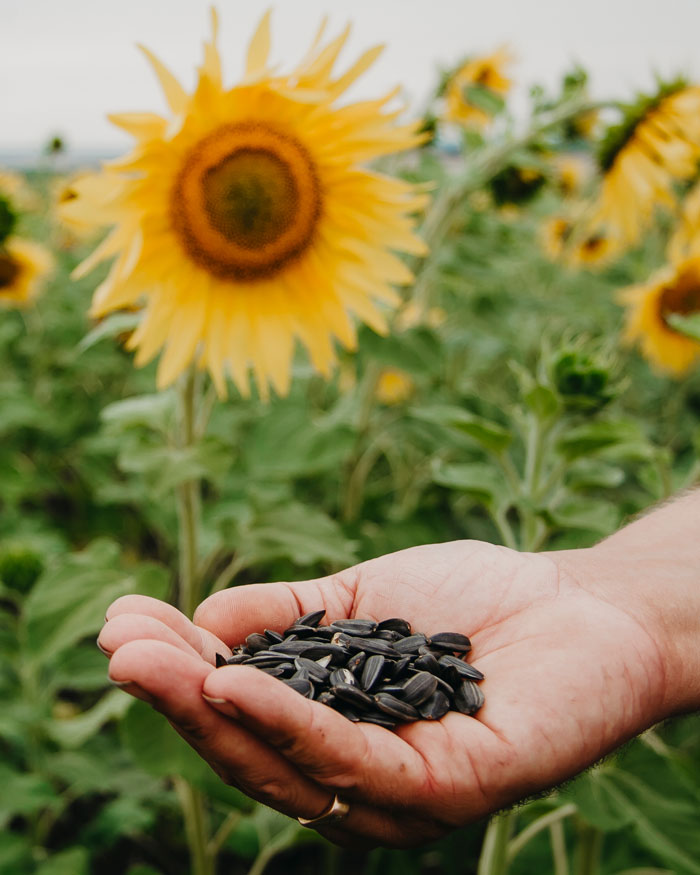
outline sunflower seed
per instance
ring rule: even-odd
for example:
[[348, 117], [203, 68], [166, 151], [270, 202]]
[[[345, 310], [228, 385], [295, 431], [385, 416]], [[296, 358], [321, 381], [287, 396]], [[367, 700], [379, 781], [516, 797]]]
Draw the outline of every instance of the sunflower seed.
[[313, 698], [314, 690], [313, 685], [310, 680], [296, 677], [293, 677], [288, 679], [283, 679], [282, 682], [307, 698]]
[[436, 691], [438, 683], [435, 676], [427, 672], [419, 672], [403, 683], [403, 697], [406, 702], [413, 705], [418, 705], [422, 703], [432, 696]]
[[331, 655], [331, 664], [336, 665], [344, 664], [347, 660], [350, 654], [349, 650], [343, 647], [324, 642], [311, 643], [307, 650], [303, 651], [303, 655], [310, 659], [315, 660], [322, 658], [327, 655]]
[[317, 626], [325, 615], [325, 610], [321, 609], [306, 614], [298, 618], [295, 622], [297, 624], [309, 626]]
[[215, 665], [217, 668], [227, 664], [227, 659], [218, 652], [215, 655]]
[[321, 641], [330, 641], [337, 632], [329, 626], [317, 626], [314, 631], [314, 635], [309, 637], [307, 640]]
[[246, 645], [252, 653], [255, 653], [262, 650], [267, 650], [271, 644], [264, 634], [252, 633], [246, 637]]
[[430, 698], [417, 707], [422, 717], [427, 720], [440, 720], [450, 709], [450, 702], [446, 694], [440, 690], [436, 690]]
[[470, 680], [464, 680], [460, 685], [455, 694], [454, 703], [455, 708], [462, 713], [469, 715], [473, 714], [480, 709], [484, 702], [484, 695], [476, 683]]
[[389, 715], [381, 712], [366, 712], [362, 714], [362, 721], [364, 722], [378, 725], [388, 729], [392, 729], [396, 727], [397, 721], [390, 718]]
[[331, 627], [341, 632], [358, 637], [370, 636], [377, 626], [376, 622], [370, 620], [356, 619], [347, 619], [345, 620], [338, 620], [331, 623]]
[[345, 703], [341, 702], [339, 707], [336, 707], [335, 710], [347, 719], [353, 722], [359, 722], [362, 718], [358, 712]]
[[271, 676], [281, 678], [285, 676], [286, 672], [282, 665], [278, 665], [274, 666], [257, 666], [261, 671]]
[[432, 653], [428, 652], [420, 656], [413, 662], [413, 666], [418, 669], [423, 671], [427, 671], [433, 674], [438, 674], [440, 671], [438, 660]]
[[430, 636], [431, 646], [444, 651], [453, 652], [461, 652], [465, 653], [471, 650], [471, 642], [468, 637], [459, 633], [443, 632]]
[[279, 643], [284, 640], [283, 635], [276, 631], [268, 629], [264, 629], [264, 634], [270, 643]]
[[377, 654], [385, 656], [394, 657], [400, 656], [393, 645], [380, 639], [355, 637], [350, 637], [347, 644], [350, 651], [355, 652], [364, 652], [368, 654]]
[[293, 679], [300, 679], [313, 681], [309, 672], [306, 668], [296, 669], [296, 670], [292, 676]]
[[420, 717], [419, 712], [411, 705], [402, 701], [396, 697], [388, 693], [379, 692], [374, 697], [374, 701], [380, 710], [397, 720], [408, 722], [416, 720]]
[[358, 684], [355, 677], [347, 668], [340, 668], [330, 672], [329, 681], [332, 686], [340, 684], [345, 684], [354, 686]]
[[320, 646], [308, 641], [298, 640], [285, 640], [280, 643], [269, 645], [268, 650], [272, 652], [295, 656], [301, 655], [306, 651], [313, 647]]
[[369, 691], [379, 679], [383, 670], [385, 663], [385, 659], [382, 655], [374, 654], [368, 658], [364, 666], [361, 678], [361, 686], [365, 691]]
[[380, 685], [374, 690], [375, 694], [379, 692], [384, 692], [389, 693], [395, 696], [399, 697], [403, 696], [404, 690], [403, 685], [396, 683], [385, 683]]
[[337, 701], [335, 696], [327, 690], [320, 693], [319, 694], [316, 699], [319, 703], [333, 707], [333, 704]]
[[378, 630], [390, 630], [395, 631], [406, 637], [411, 636], [411, 626], [406, 620], [399, 618], [389, 618], [379, 622], [377, 626]]
[[475, 680], [483, 680], [484, 676], [480, 671], [473, 666], [459, 658], [446, 654], [438, 660], [440, 666], [444, 669], [453, 669], [459, 676]]
[[232, 665], [241, 664], [247, 662], [250, 658], [248, 654], [242, 653], [234, 653], [231, 657], [226, 660], [226, 665]]
[[409, 655], [404, 656], [394, 663], [391, 669], [391, 680], [397, 680], [403, 677], [406, 673], [411, 663], [412, 657]]
[[324, 668], [328, 667], [331, 661], [331, 655], [328, 655], [316, 660], [317, 664]]
[[402, 654], [415, 653], [417, 652], [419, 647], [426, 644], [428, 640], [426, 636], [422, 633], [418, 633], [402, 639], [394, 644], [394, 648]]
[[329, 670], [318, 664], [318, 663], [305, 657], [298, 657], [294, 660], [294, 664], [297, 670], [303, 670], [307, 671], [308, 675], [313, 681], [324, 682], [329, 678]]
[[336, 697], [362, 710], [366, 710], [372, 708], [374, 703], [372, 697], [357, 687], [352, 685], [341, 683], [331, 687], [330, 690]]
[[317, 631], [316, 627], [308, 625], [296, 624], [285, 630], [284, 634], [285, 638], [290, 635], [295, 635], [299, 638], [304, 639], [315, 635]]
[[391, 643], [401, 640], [404, 636], [397, 632], [392, 630], [377, 630], [372, 633], [373, 638], [387, 641]]
[[346, 666], [348, 670], [356, 674], [362, 670], [368, 656], [364, 652], [360, 652], [353, 655], [348, 661]]
[[250, 657], [246, 660], [246, 664], [259, 668], [264, 667], [268, 667], [278, 665], [282, 662], [288, 661], [288, 656], [281, 653], [276, 653], [262, 652], [252, 657]]

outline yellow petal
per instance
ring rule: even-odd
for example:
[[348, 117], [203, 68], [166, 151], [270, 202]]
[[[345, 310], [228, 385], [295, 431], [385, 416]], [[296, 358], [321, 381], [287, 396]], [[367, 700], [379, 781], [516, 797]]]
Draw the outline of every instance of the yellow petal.
[[138, 48], [142, 51], [151, 64], [158, 79], [165, 96], [167, 103], [174, 114], [179, 114], [185, 111], [188, 99], [184, 89], [176, 78], [167, 68], [149, 49], [138, 43]]
[[266, 70], [270, 49], [271, 42], [270, 31], [270, 24], [271, 10], [268, 9], [264, 14], [258, 25], [255, 33], [251, 40], [248, 50], [245, 69], [245, 76], [249, 77], [258, 75]]

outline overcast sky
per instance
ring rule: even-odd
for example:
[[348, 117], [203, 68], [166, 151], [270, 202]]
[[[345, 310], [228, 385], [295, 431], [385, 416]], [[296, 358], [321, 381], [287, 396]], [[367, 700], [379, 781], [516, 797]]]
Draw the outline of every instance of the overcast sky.
[[[513, 71], [522, 95], [533, 81], [553, 84], [577, 60], [590, 70], [593, 96], [623, 98], [651, 83], [653, 69], [667, 76], [683, 71], [700, 80], [700, 0], [437, 0], [354, 0], [350, 3], [327, 0], [279, 0], [273, 7], [273, 57], [287, 68], [298, 60], [323, 14], [328, 13], [333, 33], [350, 20], [355, 26], [343, 59], [349, 62], [366, 47], [383, 41], [388, 46], [383, 56], [352, 93], [356, 97], [372, 96], [400, 82], [417, 110], [433, 84], [437, 67], [455, 62], [467, 52], [487, 52], [506, 42], [518, 56]], [[133, 110], [164, 110], [163, 100], [143, 57], [135, 48], [135, 41], [143, 42], [164, 60], [189, 88], [193, 81], [193, 68], [201, 59], [201, 40], [208, 31], [208, 0], [0, 0], [0, 151], [21, 149], [38, 150], [51, 134], [60, 133], [73, 148], [119, 152], [130, 140], [105, 120], [106, 112]], [[258, 0], [220, 0], [221, 38], [227, 83], [234, 84], [241, 71], [245, 48], [261, 13], [272, 4]]]

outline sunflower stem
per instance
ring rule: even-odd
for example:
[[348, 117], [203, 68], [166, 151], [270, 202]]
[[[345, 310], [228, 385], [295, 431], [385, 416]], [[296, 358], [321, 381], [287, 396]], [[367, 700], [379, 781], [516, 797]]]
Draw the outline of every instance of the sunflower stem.
[[[199, 479], [189, 479], [177, 485], [177, 504], [179, 524], [179, 541], [178, 545], [179, 577], [178, 606], [185, 615], [191, 618], [199, 600], [199, 584], [197, 571], [198, 559], [198, 538], [201, 485]], [[180, 413], [178, 427], [177, 444], [180, 449], [186, 450], [195, 446], [196, 438], [195, 411], [196, 407], [196, 378], [194, 367], [191, 367], [179, 384]]]
[[175, 787], [183, 813], [186, 834], [191, 856], [191, 875], [214, 875], [215, 869], [215, 854], [209, 853], [207, 836], [208, 830], [208, 818], [203, 794], [183, 778], [175, 777]]
[[510, 836], [515, 820], [515, 815], [512, 811], [492, 816], [487, 827], [478, 864], [477, 875], [507, 875], [509, 864], [507, 853]]
[[341, 509], [342, 519], [346, 522], [354, 521], [360, 513], [364, 487], [372, 466], [361, 464], [365, 455], [363, 446], [368, 430], [375, 399], [377, 385], [381, 374], [381, 365], [375, 360], [370, 360], [358, 389], [359, 406], [354, 447], [346, 465], [341, 496]]

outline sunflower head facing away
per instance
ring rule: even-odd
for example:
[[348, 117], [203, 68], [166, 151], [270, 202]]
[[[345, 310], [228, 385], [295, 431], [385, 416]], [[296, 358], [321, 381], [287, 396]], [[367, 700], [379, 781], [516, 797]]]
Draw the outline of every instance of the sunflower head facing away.
[[635, 244], [651, 218], [656, 206], [674, 206], [673, 182], [690, 178], [695, 174], [700, 156], [700, 86], [689, 86], [683, 79], [668, 83], [661, 83], [655, 95], [642, 97], [634, 104], [627, 107], [621, 123], [609, 129], [602, 141], [598, 157], [600, 168], [604, 175], [601, 191], [594, 212], [593, 223], [605, 227], [627, 245]]
[[223, 86], [215, 17], [193, 94], [187, 94], [172, 74], [145, 48], [172, 111], [169, 119], [150, 113], [127, 113], [110, 117], [136, 139], [132, 153], [106, 166], [101, 174], [75, 183], [76, 198], [71, 205], [72, 218], [114, 226], [102, 244], [78, 269], [78, 276], [105, 258], [116, 257], [108, 277], [96, 291], [91, 312], [97, 317], [145, 298], [145, 314], [130, 342], [140, 366], [164, 350], [159, 363], [158, 386], [167, 386], [193, 361], [208, 369], [221, 395], [229, 374], [243, 395], [249, 392], [249, 369], [253, 370], [260, 394], [266, 397], [270, 384], [280, 395], [288, 391], [295, 340], [303, 342], [317, 371], [327, 375], [335, 361], [334, 337], [349, 349], [356, 345], [353, 315], [383, 333], [386, 321], [378, 304], [395, 305], [399, 299], [393, 285], [410, 283], [412, 276], [396, 252], [424, 255], [424, 246], [414, 232], [414, 214], [425, 207], [428, 196], [410, 184], [364, 168], [365, 163], [383, 155], [414, 147], [422, 141], [415, 124], [397, 124], [398, 109], [387, 108], [396, 91], [375, 100], [336, 105], [346, 90], [376, 59], [382, 47], [371, 48], [340, 75], [333, 71], [349, 30], [324, 44], [322, 26], [302, 62], [288, 75], [269, 65], [269, 17], [265, 14], [250, 44], [243, 81], [229, 89]]
[[509, 92], [512, 82], [504, 74], [504, 70], [512, 61], [512, 56], [506, 48], [502, 47], [490, 55], [469, 58], [451, 75], [446, 84], [445, 92], [446, 108], [445, 116], [447, 120], [482, 129], [487, 126], [492, 119], [491, 102], [495, 110], [500, 100]]
[[689, 370], [700, 358], [700, 343], [675, 330], [669, 322], [672, 315], [687, 316], [700, 313], [700, 258], [694, 258], [660, 270], [647, 284], [627, 289], [621, 293], [620, 300], [628, 306], [626, 321], [625, 338], [630, 343], [639, 343], [643, 354], [658, 370], [679, 377]]

